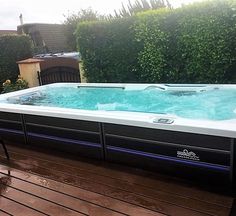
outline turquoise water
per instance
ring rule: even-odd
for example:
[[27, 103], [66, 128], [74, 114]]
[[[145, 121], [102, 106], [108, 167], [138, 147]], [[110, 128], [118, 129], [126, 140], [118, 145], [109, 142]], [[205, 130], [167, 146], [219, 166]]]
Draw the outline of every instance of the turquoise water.
[[121, 88], [85, 88], [63, 87], [53, 87], [43, 91], [41, 91], [41, 95], [37, 97], [29, 97], [24, 98], [24, 104], [29, 104], [43, 106], [58, 107], [91, 110], [123, 111], [129, 111], [151, 113], [174, 114], [180, 117], [195, 119], [223, 120], [236, 118], [236, 89], [212, 90], [202, 92], [186, 91], [165, 91], [158, 89], [152, 88], [145, 90], [137, 90], [127, 91]]

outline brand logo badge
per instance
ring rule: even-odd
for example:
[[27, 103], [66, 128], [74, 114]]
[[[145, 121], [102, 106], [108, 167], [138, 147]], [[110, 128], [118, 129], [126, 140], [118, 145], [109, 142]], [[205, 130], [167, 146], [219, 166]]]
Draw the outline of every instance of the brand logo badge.
[[180, 158], [194, 160], [198, 161], [200, 160], [198, 156], [196, 155], [197, 154], [191, 151], [187, 151], [189, 150], [185, 149], [182, 151], [177, 151], [177, 157]]

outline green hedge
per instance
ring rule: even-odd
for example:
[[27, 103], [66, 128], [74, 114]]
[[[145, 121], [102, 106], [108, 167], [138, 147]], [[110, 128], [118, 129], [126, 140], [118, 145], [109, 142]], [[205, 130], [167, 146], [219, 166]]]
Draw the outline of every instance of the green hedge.
[[7, 79], [15, 80], [16, 79], [18, 74], [19, 74], [18, 66], [16, 63], [17, 61], [25, 59], [32, 56], [32, 53], [31, 42], [28, 36], [20, 35], [2, 35], [4, 36], [0, 36], [0, 83], [2, 83]]
[[77, 42], [84, 61], [85, 74], [90, 82], [141, 82], [164, 83], [236, 83], [236, 42], [235, 38], [236, 32], [236, 10], [235, 1], [227, 0], [223, 1], [215, 0], [195, 4], [172, 10], [163, 9], [161, 10], [144, 12], [130, 18], [117, 19], [104, 22], [85, 23], [78, 25], [77, 34]]
[[132, 26], [134, 22], [134, 18], [123, 18], [121, 19], [115, 19], [111, 21], [93, 22], [86, 22], [79, 25], [77, 31], [78, 36], [77, 38], [77, 42], [79, 46], [79, 50], [82, 55], [85, 74], [89, 82], [129, 82], [136, 81], [138, 77], [137, 71], [141, 71], [138, 68], [138, 58], [137, 58], [140, 48], [138, 43], [135, 40], [135, 33], [131, 26]]
[[[169, 58], [173, 50], [169, 48], [169, 41], [171, 40], [171, 36], [168, 28], [169, 22], [166, 20], [169, 19], [169, 10], [163, 9], [164, 10], [152, 11], [143, 13], [137, 16], [136, 21], [134, 26], [136, 34], [135, 35], [135, 40], [142, 44], [143, 48], [138, 54], [138, 64], [140, 65], [142, 73], [141, 72], [141, 77], [143, 81], [151, 83], [154, 82], [174, 82], [172, 71], [166, 70], [169, 63]], [[172, 25], [170, 28], [172, 29]], [[175, 40], [172, 41], [175, 42]]]
[[[179, 31], [177, 39], [177, 53], [180, 49], [183, 57], [179, 60], [185, 63], [183, 75], [191, 82], [224, 83], [236, 82], [236, 77], [233, 77], [236, 70], [236, 42], [235, 38], [236, 32], [236, 13], [233, 6], [231, 5], [229, 1], [218, 1], [213, 4], [206, 3], [202, 4], [197, 7], [189, 7], [187, 11], [188, 12], [187, 17], [180, 17], [178, 20], [178, 25]], [[182, 10], [181, 13], [185, 13], [186, 10]]]

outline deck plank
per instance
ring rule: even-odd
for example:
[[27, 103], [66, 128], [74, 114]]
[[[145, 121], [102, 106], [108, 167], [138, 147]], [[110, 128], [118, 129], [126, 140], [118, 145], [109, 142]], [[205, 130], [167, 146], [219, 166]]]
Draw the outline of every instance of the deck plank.
[[[15, 189], [19, 188], [23, 191], [34, 196], [59, 204], [69, 209], [88, 215], [102, 215], [107, 216], [109, 215], [114, 216], [118, 216], [125, 215], [120, 213], [89, 203], [64, 194], [56, 192], [40, 186], [11, 177], [11, 182], [6, 185], [9, 187]], [[7, 175], [1, 174], [0, 173], [0, 178], [5, 176]]]
[[[98, 161], [94, 162], [79, 161], [46, 154], [10, 146], [9, 150], [11, 158], [10, 164], [0, 156], [0, 161], [6, 165], [0, 165], [0, 179], [4, 180], [1, 185], [7, 186], [7, 193], [5, 193], [6, 188], [1, 189], [2, 196], [24, 206], [32, 207], [39, 212], [47, 214], [45, 209], [49, 208], [60, 209], [66, 215], [138, 215], [162, 216], [166, 215], [181, 216], [225, 216], [229, 215], [232, 206], [233, 198], [228, 196], [224, 196], [214, 193], [205, 191], [196, 187], [187, 182], [173, 178], [148, 172], [117, 165], [109, 165]], [[34, 202], [30, 206], [30, 200]], [[48, 212], [52, 215], [56, 212]], [[24, 197], [20, 201], [19, 197]]]
[[[6, 198], [2, 196], [0, 196], [0, 204], [1, 210], [2, 210], [9, 213], [10, 215], [25, 216], [44, 216], [47, 214], [43, 214], [32, 209], [16, 202]], [[1, 213], [0, 215], [2, 215], [2, 211]]]
[[[13, 215], [6, 212], [1, 209], [0, 210], [0, 215], [3, 216], [11, 216]], [[0, 204], [0, 206], [1, 206], [1, 205]]]
[[[225, 214], [230, 212], [230, 208], [224, 206], [224, 204], [218, 205], [207, 202], [204, 202], [199, 200], [195, 200], [178, 195], [169, 194], [169, 193], [144, 187], [140, 185], [130, 184], [121, 180], [118, 180], [104, 176], [97, 175], [89, 173], [83, 170], [78, 171], [69, 167], [63, 169], [63, 164], [60, 168], [60, 171], [54, 171], [58, 170], [58, 166], [51, 162], [40, 159], [28, 158], [18, 154], [12, 153], [12, 157], [15, 159], [15, 163], [22, 166], [28, 165], [37, 164], [37, 171], [41, 167], [50, 167], [50, 169], [46, 169], [44, 168], [43, 172], [47, 171], [54, 178], [52, 175], [56, 175], [61, 178], [62, 181], [68, 182], [68, 179], [70, 179], [69, 183], [74, 184], [79, 180], [79, 184], [75, 185], [91, 191], [103, 194], [105, 190], [107, 192], [103, 195], [108, 195], [112, 197], [144, 207], [143, 203], [148, 204], [150, 210], [161, 212], [165, 214], [172, 213], [162, 210], [167, 208], [170, 212], [173, 204], [177, 210], [179, 208], [182, 215], [185, 211], [192, 210], [201, 213], [208, 214], [214, 216], [224, 216]], [[31, 166], [30, 170], [32, 171], [35, 169]], [[92, 188], [96, 184], [96, 189]], [[184, 207], [184, 211], [180, 210]], [[77, 173], [73, 174], [70, 173]]]
[[[24, 181], [32, 183], [61, 193], [66, 194], [74, 198], [85, 200], [89, 202], [100, 206], [105, 208], [112, 209], [119, 212], [130, 215], [135, 215], [133, 216], [139, 215], [154, 216], [164, 216], [163, 214], [154, 212], [140, 207], [108, 197], [107, 197], [103, 195], [88, 191], [77, 187], [59, 182], [54, 180], [49, 179], [19, 170], [13, 169], [11, 167], [11, 169], [10, 173], [12, 177], [20, 179]], [[7, 175], [9, 169], [5, 166], [0, 165], [0, 169], [1, 173]]]
[[[139, 175], [132, 174], [130, 171], [138, 171], [133, 169], [122, 166], [122, 172], [118, 169], [112, 169], [120, 166], [113, 165], [99, 166], [99, 162], [95, 164], [90, 163], [86, 163], [82, 161], [76, 161], [59, 157], [54, 156], [52, 155], [49, 162], [53, 160], [55, 166], [59, 165], [63, 169], [75, 173], [79, 173], [84, 170], [93, 174], [99, 173], [99, 175], [115, 179], [116, 180], [121, 180], [128, 184], [139, 185], [156, 191], [160, 191], [165, 192], [179, 196], [201, 201], [231, 208], [232, 204], [232, 198], [227, 196], [219, 195], [215, 193], [204, 191], [191, 185], [182, 185], [178, 180], [178, 185], [172, 178], [172, 182], [169, 177], [161, 175], [154, 175], [150, 172], [143, 172]], [[48, 161], [48, 155], [44, 153], [40, 153], [39, 155], [35, 152], [28, 150], [20, 150], [14, 151], [14, 147], [10, 146], [10, 150], [13, 157], [15, 153], [18, 156], [23, 153], [23, 158], [27, 151], [29, 152], [28, 157], [33, 159], [35, 155], [39, 160], [44, 160]], [[64, 161], [65, 163], [60, 164]]]
[[37, 166], [36, 170], [32, 164], [27, 164], [28, 168], [26, 168], [25, 164], [21, 162], [17, 162], [18, 166], [16, 167], [15, 163], [10, 165], [14, 167], [14, 168], [19, 168], [20, 166], [24, 167], [24, 170], [29, 171], [33, 173], [37, 173], [43, 176], [66, 183], [82, 188], [86, 190], [91, 191], [98, 193], [126, 202], [145, 208], [158, 212], [169, 215], [184, 216], [190, 216], [188, 215], [197, 216], [203, 216], [210, 215], [205, 213], [196, 211], [176, 205], [171, 203], [165, 202], [159, 200], [155, 200], [151, 198], [135, 194], [131, 192], [123, 191], [117, 188], [110, 186], [100, 184], [93, 182], [87, 181], [76, 176], [71, 175], [60, 172], [61, 171], [50, 170], [44, 167]]
[[[14, 188], [8, 187], [7, 192], [2, 195], [4, 197], [12, 200], [22, 204], [22, 205], [30, 207], [46, 215], [50, 215], [55, 216], [55, 215], [60, 216], [66, 216], [64, 215], [71, 216], [83, 216], [86, 214], [82, 214], [68, 209], [58, 205], [54, 203], [48, 202], [47, 200], [41, 199], [40, 198], [26, 193]], [[17, 214], [18, 213], [14, 214], [17, 215]]]
[[[161, 201], [176, 205], [182, 207], [208, 214], [213, 216], [218, 215], [220, 216], [225, 214], [225, 212], [229, 212], [230, 210], [229, 208], [224, 206], [224, 203], [221, 203], [221, 205], [211, 204], [213, 203], [205, 202], [200, 200], [196, 200], [182, 196], [181, 194], [178, 195], [165, 192], [166, 191], [155, 190], [141, 185], [135, 184], [121, 180], [114, 179], [109, 177], [91, 173], [84, 170], [79, 170], [75, 168], [69, 167], [64, 167], [62, 164], [60, 167], [60, 172], [63, 172], [64, 176], [66, 172], [68, 177], [79, 179], [82, 181], [96, 183], [96, 185], [100, 185], [112, 187], [118, 189], [126, 194], [130, 193], [148, 197], [154, 200]], [[41, 159], [36, 159], [42, 167], [49, 167], [53, 170], [57, 170], [59, 168], [55, 164]], [[20, 156], [16, 154], [12, 156], [19, 161], [23, 159], [23, 157], [18, 157]], [[34, 164], [36, 160], [31, 160], [26, 163]]]

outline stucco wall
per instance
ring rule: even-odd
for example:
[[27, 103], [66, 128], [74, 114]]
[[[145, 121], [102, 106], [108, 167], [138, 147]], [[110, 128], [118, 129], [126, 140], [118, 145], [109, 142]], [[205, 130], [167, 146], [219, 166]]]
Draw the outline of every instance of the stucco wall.
[[38, 75], [37, 76], [37, 71], [40, 71], [40, 66], [39, 62], [35, 62], [37, 63], [23, 64], [18, 64], [20, 70], [20, 74], [23, 78], [23, 79], [27, 81], [29, 85], [29, 87], [32, 87], [39, 86]]

